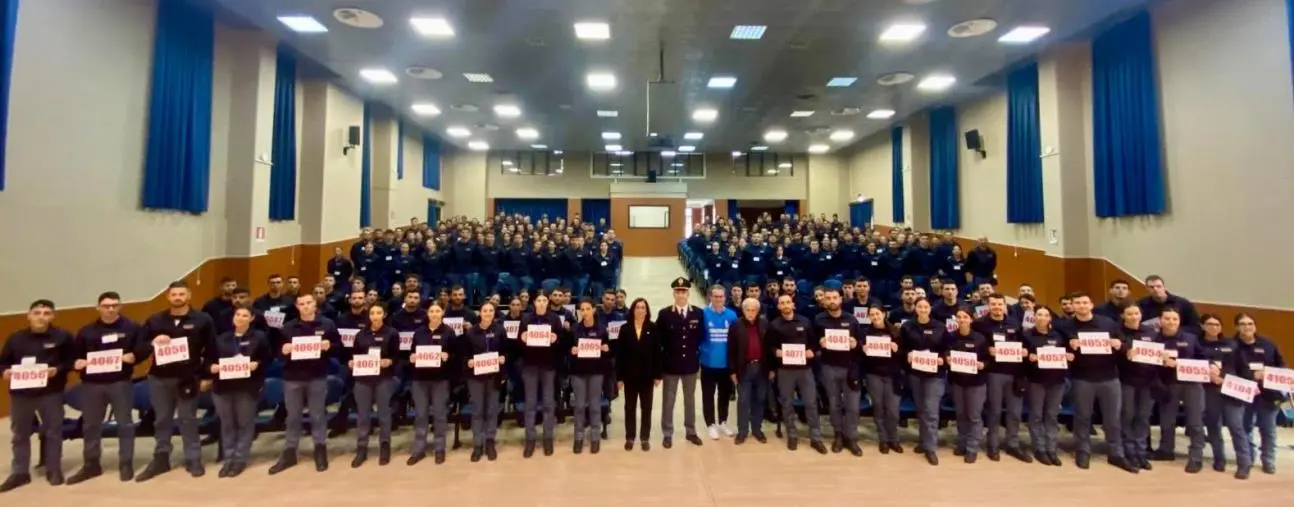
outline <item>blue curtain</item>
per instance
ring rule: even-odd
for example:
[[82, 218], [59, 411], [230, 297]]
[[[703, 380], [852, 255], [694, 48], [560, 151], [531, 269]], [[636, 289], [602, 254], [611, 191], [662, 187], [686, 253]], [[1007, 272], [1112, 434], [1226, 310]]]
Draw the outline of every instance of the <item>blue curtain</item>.
[[740, 211], [737, 199], [730, 199], [727, 201], [728, 215], [730, 221], [734, 222], [740, 218]]
[[537, 222], [543, 215], [547, 215], [550, 220], [567, 217], [568, 199], [537, 199], [515, 198], [505, 198], [503, 199], [495, 199], [495, 215], [512, 214], [520, 214], [529, 216], [531, 220]]
[[799, 200], [784, 200], [784, 208], [783, 212], [788, 215], [799, 215]]
[[422, 139], [423, 145], [422, 176], [422, 183], [424, 188], [435, 190], [440, 190], [440, 177], [441, 161], [440, 157], [441, 147], [440, 139], [424, 132]]
[[5, 189], [5, 156], [7, 141], [7, 125], [11, 75], [16, 31], [18, 0], [0, 0], [0, 192]]
[[426, 220], [429, 225], [434, 227], [439, 222], [440, 216], [440, 206], [438, 202], [434, 200], [428, 200], [427, 216]]
[[404, 125], [403, 120], [397, 119], [397, 158], [396, 162], [397, 176], [397, 180], [402, 180], [404, 176], [404, 150], [403, 146], [404, 140]]
[[1038, 69], [1035, 61], [1009, 73], [1007, 79], [1008, 118], [1007, 127], [1007, 223], [1042, 223], [1044, 219], [1043, 184], [1040, 138]]
[[951, 106], [933, 108], [930, 113], [930, 199], [931, 225], [932, 229], [958, 229], [960, 224], [958, 167], [959, 143], [955, 108]]
[[893, 127], [891, 130], [892, 170], [892, 223], [897, 224], [904, 222], [906, 213], [905, 206], [905, 195], [903, 175], [903, 127]]
[[863, 227], [872, 223], [874, 215], [874, 202], [871, 198], [861, 202], [854, 202], [849, 204], [849, 211], [850, 227]]
[[362, 127], [362, 152], [360, 194], [360, 206], [359, 215], [360, 227], [371, 227], [371, 170], [371, 126], [372, 106], [366, 100], [363, 106]]
[[198, 214], [207, 212], [210, 171], [214, 21], [210, 13], [183, 0], [161, 0], [157, 5], [150, 97], [148, 133], [141, 202], [144, 209], [172, 210]]
[[296, 58], [286, 46], [280, 45], [277, 51], [272, 149], [272, 165], [270, 175], [269, 220], [291, 220], [295, 219], [297, 167], [296, 149], [297, 145], [295, 124], [296, 110]]
[[1138, 215], [1151, 215], [1164, 213], [1166, 206], [1162, 161], [1156, 67], [1150, 13], [1143, 11], [1128, 20], [1114, 26], [1094, 38], [1091, 47], [1093, 97], [1094, 175], [1094, 190], [1096, 215], [1103, 218]]
[[587, 223], [598, 224], [599, 219], [605, 219], [609, 228], [611, 220], [610, 213], [610, 199], [583, 199], [581, 202], [581, 215], [583, 220]]

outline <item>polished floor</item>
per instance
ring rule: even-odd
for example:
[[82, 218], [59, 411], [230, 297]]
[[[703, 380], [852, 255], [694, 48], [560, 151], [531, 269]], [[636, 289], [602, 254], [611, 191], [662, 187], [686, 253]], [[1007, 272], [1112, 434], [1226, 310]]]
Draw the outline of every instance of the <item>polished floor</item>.
[[[599, 455], [572, 455], [570, 424], [560, 427], [558, 453], [552, 457], [521, 458], [522, 430], [509, 422], [502, 431], [499, 461], [470, 464], [467, 450], [451, 452], [448, 462], [438, 467], [428, 460], [413, 468], [405, 466], [411, 429], [397, 432], [393, 464], [381, 468], [374, 457], [360, 470], [349, 469], [354, 434], [331, 441], [332, 469], [317, 474], [304, 452], [299, 466], [272, 478], [265, 473], [282, 445], [282, 434], [262, 435], [253, 446], [254, 464], [238, 479], [217, 479], [218, 465], [210, 464], [216, 447], [207, 447], [208, 475], [195, 480], [179, 469], [144, 484], [122, 484], [111, 474], [77, 486], [51, 488], [42, 480], [0, 497], [0, 505], [177, 506], [295, 505], [304, 507], [369, 504], [394, 506], [435, 505], [447, 501], [458, 507], [506, 505], [563, 506], [737, 506], [838, 505], [971, 507], [980, 505], [1116, 506], [1294, 506], [1294, 451], [1285, 446], [1279, 462], [1281, 473], [1270, 477], [1255, 470], [1250, 480], [1242, 482], [1208, 469], [1194, 476], [1183, 473], [1184, 460], [1156, 465], [1156, 469], [1134, 477], [1095, 460], [1091, 471], [1077, 470], [1068, 455], [1063, 468], [1026, 465], [1007, 458], [997, 464], [982, 458], [976, 465], [966, 465], [943, 448], [943, 464], [935, 469], [911, 453], [883, 456], [867, 445], [862, 459], [843, 454], [820, 456], [805, 444], [792, 454], [779, 439], [736, 446], [730, 439], [708, 440], [699, 449], [679, 440], [671, 451], [660, 448], [658, 436], [650, 452], [623, 451], [621, 408], [615, 407], [611, 438]], [[682, 272], [673, 258], [627, 260], [622, 278], [631, 297], [646, 294], [654, 309], [670, 303], [668, 283]], [[70, 475], [80, 464], [81, 443], [72, 441], [64, 446], [63, 470]], [[137, 467], [142, 469], [153, 447], [151, 439], [138, 441]], [[105, 468], [115, 469], [115, 442], [105, 442]], [[6, 473], [11, 454], [7, 446], [0, 450], [0, 473]], [[1294, 433], [1281, 429], [1282, 442], [1294, 444]], [[905, 443], [914, 440], [914, 429], [905, 429]], [[871, 421], [863, 421], [864, 436], [871, 433]], [[0, 440], [11, 440], [5, 423]], [[951, 428], [944, 432], [944, 442], [951, 442]]]

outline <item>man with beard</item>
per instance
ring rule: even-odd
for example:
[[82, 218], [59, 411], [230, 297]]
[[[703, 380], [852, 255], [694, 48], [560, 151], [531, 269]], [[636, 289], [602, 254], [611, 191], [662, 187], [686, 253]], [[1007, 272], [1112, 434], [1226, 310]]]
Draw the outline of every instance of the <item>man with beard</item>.
[[213, 298], [203, 305], [202, 310], [205, 313], [214, 318], [234, 308], [233, 301], [233, 292], [238, 286], [237, 282], [231, 277], [223, 277], [220, 282], [220, 294]]
[[841, 294], [836, 288], [826, 288], [823, 293], [824, 312], [817, 314], [812, 321], [818, 348], [821, 352], [820, 364], [828, 405], [829, 414], [836, 434], [831, 450], [837, 453], [846, 448], [855, 456], [862, 456], [862, 451], [858, 443], [858, 428], [860, 393], [860, 381], [857, 363], [858, 338], [861, 334], [857, 320], [851, 315], [844, 313], [841, 307]]
[[[348, 310], [341, 312], [337, 315], [336, 326], [338, 330], [341, 348], [335, 354], [341, 364], [347, 364], [353, 354], [353, 346], [355, 337], [361, 329], [368, 327], [369, 323], [368, 308], [365, 301], [366, 293], [362, 287], [351, 292], [347, 301], [349, 306]], [[348, 416], [356, 408], [353, 396], [353, 378], [350, 374], [350, 368], [342, 368], [338, 371], [345, 383], [344, 392], [336, 414], [330, 422], [330, 431], [327, 438], [332, 438], [345, 434], [349, 426]]]
[[[139, 328], [138, 324], [120, 315], [121, 297], [115, 292], [105, 292], [99, 296], [96, 308], [100, 317], [94, 322], [83, 327], [78, 333], [74, 348], [76, 361], [74, 367], [81, 375], [81, 410], [83, 417], [83, 468], [67, 480], [69, 485], [79, 483], [101, 475], [101, 442], [102, 428], [108, 406], [111, 405], [118, 430], [118, 465], [121, 481], [131, 481], [134, 477], [134, 424], [132, 420], [133, 397], [132, 368], [135, 363], [134, 347]], [[92, 357], [116, 356], [115, 368], [92, 367]]]

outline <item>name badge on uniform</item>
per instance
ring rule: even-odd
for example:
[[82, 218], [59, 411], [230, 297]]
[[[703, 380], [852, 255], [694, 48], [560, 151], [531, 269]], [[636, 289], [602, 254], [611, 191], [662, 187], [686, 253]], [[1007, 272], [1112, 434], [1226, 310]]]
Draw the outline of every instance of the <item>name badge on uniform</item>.
[[119, 339], [120, 334], [114, 333], [108, 333], [101, 336], [101, 342], [105, 344], [116, 343]]

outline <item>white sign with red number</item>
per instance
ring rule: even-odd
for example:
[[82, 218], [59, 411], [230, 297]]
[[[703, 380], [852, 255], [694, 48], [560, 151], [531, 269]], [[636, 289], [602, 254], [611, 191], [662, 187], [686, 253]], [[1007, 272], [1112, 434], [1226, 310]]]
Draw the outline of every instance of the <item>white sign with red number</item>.
[[1263, 388], [1269, 390], [1287, 393], [1294, 392], [1294, 369], [1273, 367], [1269, 367], [1264, 370], [1263, 377]]
[[220, 358], [218, 362], [218, 373], [219, 379], [224, 380], [246, 379], [250, 378], [251, 372], [250, 358], [240, 355], [235, 357]]
[[994, 344], [996, 354], [994, 359], [998, 362], [1007, 363], [1022, 363], [1026, 354], [1023, 343], [1012, 341], [999, 341]]
[[158, 345], [154, 344], [154, 363], [158, 365], [165, 365], [189, 360], [189, 343], [185, 336], [180, 338], [173, 338], [165, 345]]
[[450, 317], [443, 319], [443, 322], [452, 329], [455, 335], [461, 336], [463, 334], [465, 326], [465, 320], [461, 317]]
[[321, 358], [323, 350], [323, 342], [320, 336], [300, 336], [292, 338], [292, 345], [290, 358], [295, 361], [302, 360], [317, 360]]
[[285, 322], [286, 315], [281, 311], [276, 309], [264, 312], [263, 315], [269, 327], [277, 329], [281, 329]]
[[398, 341], [399, 339], [398, 348], [402, 351], [411, 351], [413, 347], [413, 338], [414, 332], [411, 331], [398, 332]]
[[959, 327], [956, 317], [952, 317], [945, 320], [945, 324], [947, 332], [952, 332], [956, 331]]
[[1037, 363], [1039, 369], [1050, 370], [1064, 370], [1068, 368], [1067, 361], [1068, 363], [1067, 352], [1064, 347], [1045, 346], [1043, 347], [1038, 347], [1036, 354], [1038, 359]]
[[1159, 366], [1163, 366], [1164, 347], [1163, 343], [1140, 340], [1134, 340], [1132, 344], [1130, 352], [1130, 361], [1137, 363]]
[[833, 351], [846, 351], [850, 350], [850, 338], [849, 331], [845, 329], [826, 329], [824, 339], [824, 348]]
[[887, 336], [867, 336], [864, 345], [864, 355], [871, 357], [889, 358], [892, 354], [892, 339]]
[[13, 366], [10, 370], [10, 390], [37, 389], [45, 388], [48, 384], [49, 376], [48, 365], [40, 363], [24, 364]]
[[526, 345], [530, 347], [550, 347], [553, 334], [550, 325], [533, 325], [528, 327], [523, 338]]
[[980, 318], [988, 314], [989, 310], [988, 305], [979, 305], [974, 308], [974, 313], [976, 318]]
[[598, 339], [582, 339], [584, 338], [578, 340], [577, 347], [577, 357], [582, 359], [595, 358], [600, 358], [602, 342]]
[[420, 345], [416, 347], [412, 356], [412, 360], [416, 368], [437, 368], [441, 367], [441, 361], [442, 347], [438, 345]]
[[346, 348], [353, 348], [356, 336], [360, 330], [351, 328], [343, 328], [338, 330], [340, 336], [341, 344]]
[[911, 363], [913, 370], [929, 373], [937, 373], [939, 366], [939, 358], [936, 353], [928, 351], [914, 351], [910, 353]]
[[626, 323], [626, 321], [612, 321], [607, 324], [608, 337], [611, 341], [617, 339], [621, 329]]
[[474, 355], [473, 360], [473, 369], [475, 375], [482, 375], [498, 373], [500, 368], [500, 358], [497, 352], [488, 352]]
[[977, 353], [962, 351], [950, 351], [949, 358], [950, 371], [965, 374], [979, 374]]
[[1250, 380], [1234, 375], [1227, 375], [1223, 380], [1221, 391], [1222, 394], [1248, 403], [1252, 403], [1253, 399], [1257, 394], [1259, 390], [1258, 385], [1255, 381]]
[[1110, 338], [1108, 333], [1104, 332], [1079, 332], [1077, 338], [1079, 342], [1079, 348], [1081, 353], [1085, 355], [1107, 355], [1112, 354], [1112, 349], [1109, 342]]
[[782, 365], [802, 366], [807, 364], [806, 349], [805, 345], [801, 344], [795, 344], [785, 343], [781, 345], [782, 357]]
[[868, 316], [869, 307], [865, 306], [856, 306], [853, 311], [853, 315], [857, 322], [861, 325], [870, 325], [871, 323], [870, 319]]
[[1176, 364], [1176, 379], [1181, 382], [1206, 383], [1210, 381], [1210, 366], [1208, 360], [1198, 359], [1179, 359]]
[[518, 339], [519, 335], [520, 325], [520, 321], [512, 320], [510, 321], [504, 321], [504, 327], [507, 339]]
[[110, 349], [112, 350], [94, 351], [87, 352], [86, 359], [86, 374], [92, 374], [117, 373], [121, 371], [123, 362], [122, 359], [123, 353], [121, 349]]
[[381, 366], [381, 358], [380, 353], [370, 351], [370, 353], [365, 355], [357, 355], [352, 358], [352, 375], [358, 377], [371, 376], [376, 376], [380, 374]]
[[1022, 317], [1022, 328], [1027, 330], [1035, 328], [1036, 322], [1036, 317], [1031, 311], [1025, 313]]

